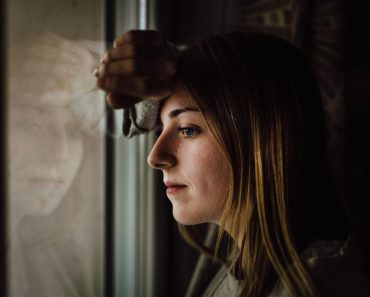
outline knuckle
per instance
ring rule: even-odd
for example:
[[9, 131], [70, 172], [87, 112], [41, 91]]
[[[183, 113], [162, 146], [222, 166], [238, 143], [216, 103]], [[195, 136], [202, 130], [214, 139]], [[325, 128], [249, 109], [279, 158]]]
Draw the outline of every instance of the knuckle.
[[100, 66], [99, 71], [100, 75], [103, 76], [107, 75], [109, 72], [109, 68], [108, 64], [104, 64]]
[[96, 85], [99, 89], [100, 88], [104, 90], [107, 86], [106, 83], [106, 79], [102, 78], [98, 78], [96, 81]]
[[106, 52], [103, 59], [104, 59], [104, 61], [108, 62], [112, 60], [113, 56], [112, 58], [112, 53], [113, 52], [109, 51], [107, 52]]
[[106, 97], [106, 101], [109, 106], [109, 107], [114, 108], [116, 108], [116, 104], [113, 95], [112, 97], [112, 93], [109, 93]]
[[115, 38], [114, 42], [114, 46], [115, 44], [116, 46], [122, 44], [122, 43], [124, 39], [124, 34], [123, 36], [119, 36]]
[[132, 42], [135, 41], [137, 34], [137, 30], [131, 30], [127, 31], [124, 35], [124, 36], [128, 42]]

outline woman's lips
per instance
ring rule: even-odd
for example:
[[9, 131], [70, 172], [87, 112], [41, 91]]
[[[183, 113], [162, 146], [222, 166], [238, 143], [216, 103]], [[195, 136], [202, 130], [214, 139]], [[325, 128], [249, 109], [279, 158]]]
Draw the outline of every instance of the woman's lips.
[[29, 180], [34, 183], [47, 184], [62, 184], [64, 183], [63, 179], [58, 178], [42, 177], [33, 177], [29, 178]]
[[167, 188], [166, 192], [168, 195], [171, 194], [175, 194], [181, 191], [187, 187], [186, 185], [182, 184], [177, 184], [173, 182], [167, 181], [164, 182]]
[[171, 185], [173, 186], [168, 186], [166, 192], [168, 195], [172, 194], [176, 194], [180, 192], [181, 191], [186, 188], [186, 185]]

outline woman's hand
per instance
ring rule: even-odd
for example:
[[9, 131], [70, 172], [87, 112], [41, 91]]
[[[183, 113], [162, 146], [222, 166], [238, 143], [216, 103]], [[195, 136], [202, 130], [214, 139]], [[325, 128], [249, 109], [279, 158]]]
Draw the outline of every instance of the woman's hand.
[[127, 108], [144, 99], [155, 99], [160, 100], [170, 95], [172, 87], [172, 78], [176, 71], [174, 58], [171, 53], [168, 47], [165, 39], [160, 32], [151, 30], [139, 31], [141, 30], [133, 30], [127, 32], [123, 35], [116, 38], [114, 42], [114, 47], [106, 52], [103, 57], [99, 68], [94, 71], [97, 78], [97, 84], [100, 89], [108, 92], [107, 101], [112, 108]]

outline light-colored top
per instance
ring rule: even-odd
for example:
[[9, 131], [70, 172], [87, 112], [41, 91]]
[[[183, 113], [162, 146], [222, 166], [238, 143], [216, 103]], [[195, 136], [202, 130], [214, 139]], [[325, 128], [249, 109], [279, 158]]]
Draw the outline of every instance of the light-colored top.
[[[318, 241], [313, 243], [302, 255], [302, 259], [306, 264], [319, 290], [320, 297], [370, 297], [370, 277], [362, 272], [362, 265], [363, 265], [361, 253], [356, 244], [350, 238], [346, 241]], [[223, 266], [217, 273], [208, 287], [201, 297], [236, 297], [240, 292], [242, 282], [236, 279], [231, 273], [228, 267]], [[288, 290], [278, 282], [268, 297], [289, 297]]]

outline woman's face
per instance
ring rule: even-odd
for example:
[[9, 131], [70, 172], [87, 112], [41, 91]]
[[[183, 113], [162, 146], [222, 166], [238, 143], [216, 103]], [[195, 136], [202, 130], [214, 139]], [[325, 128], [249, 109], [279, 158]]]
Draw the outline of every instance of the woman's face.
[[166, 193], [172, 204], [174, 217], [180, 224], [190, 225], [208, 222], [219, 223], [228, 193], [229, 181], [229, 174], [226, 161], [203, 115], [192, 98], [185, 92], [178, 88], [164, 103], [160, 113], [160, 119], [164, 128], [148, 157], [149, 165], [163, 172], [163, 180], [167, 188]]
[[92, 92], [95, 88], [95, 78], [85, 74], [95, 68], [96, 59], [93, 54], [88, 48], [99, 50], [101, 43], [69, 40], [49, 32], [39, 34], [28, 36], [22, 44], [14, 44], [12, 50], [9, 61], [9, 116], [10, 198], [12, 216], [19, 218], [25, 215], [46, 215], [51, 213], [59, 204], [71, 186], [81, 164], [83, 156], [83, 144], [85, 136], [86, 120], [90, 121], [90, 114], [89, 105], [94, 96]]
[[32, 106], [22, 105], [18, 106], [11, 106], [10, 115], [10, 171], [11, 175], [10, 184], [12, 206], [16, 215], [46, 215], [50, 213], [57, 207], [71, 185], [81, 163], [83, 152], [83, 139], [80, 130], [80, 126], [72, 112], [66, 107], [52, 106], [48, 105]]

